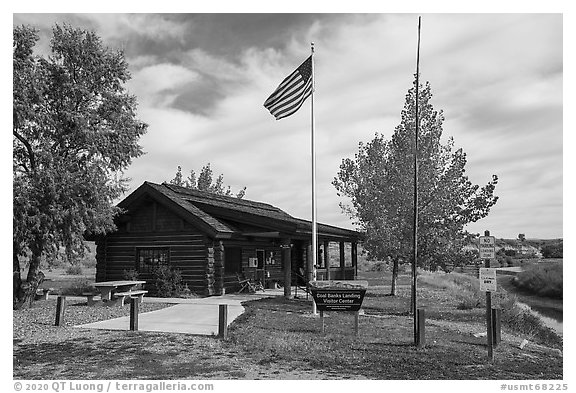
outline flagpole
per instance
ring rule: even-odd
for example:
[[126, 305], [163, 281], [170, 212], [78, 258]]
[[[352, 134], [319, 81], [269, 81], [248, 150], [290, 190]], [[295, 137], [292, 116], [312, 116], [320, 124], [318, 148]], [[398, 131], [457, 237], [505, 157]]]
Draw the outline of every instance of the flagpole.
[[418, 147], [419, 125], [419, 114], [418, 110], [419, 100], [419, 71], [420, 41], [421, 17], [419, 17], [418, 24], [418, 43], [417, 50], [416, 73], [415, 109], [415, 132], [414, 165], [414, 186], [413, 209], [413, 250], [412, 273], [412, 309], [414, 321], [414, 343], [418, 346], [419, 339], [417, 314], [417, 255], [418, 257], [417, 248], [418, 244], [417, 240], [418, 234]]
[[[315, 80], [314, 69], [314, 44], [312, 41], [311, 46], [312, 70], [312, 80], [311, 103], [311, 138], [312, 184], [312, 248], [312, 280], [316, 282], [317, 276], [317, 220], [316, 197], [316, 159], [315, 146], [316, 142], [315, 137], [315, 128], [314, 105]], [[317, 314], [316, 304], [314, 300], [312, 300], [313, 306], [313, 315]]]

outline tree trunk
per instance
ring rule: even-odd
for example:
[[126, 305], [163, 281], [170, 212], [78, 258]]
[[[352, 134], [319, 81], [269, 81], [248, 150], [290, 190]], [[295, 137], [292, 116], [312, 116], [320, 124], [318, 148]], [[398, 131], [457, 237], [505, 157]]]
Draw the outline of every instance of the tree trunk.
[[[38, 246], [33, 248], [26, 282], [22, 282], [20, 275], [20, 266], [18, 261], [18, 272], [14, 271], [14, 280], [17, 288], [13, 288], [15, 294], [13, 302], [13, 309], [19, 309], [27, 307], [30, 307], [35, 299], [37, 289], [44, 279], [44, 275], [40, 270], [40, 265], [42, 250], [42, 246]], [[13, 263], [16, 269], [16, 264], [17, 254], [15, 254]]]
[[398, 258], [393, 258], [392, 280], [391, 287], [391, 291], [390, 295], [392, 296], [396, 296], [396, 292], [398, 275], [399, 262]]
[[22, 291], [22, 284], [20, 266], [19, 257], [18, 259], [19, 254], [18, 249], [16, 244], [14, 244], [13, 249], [13, 303], [14, 309], [19, 299], [23, 296]]

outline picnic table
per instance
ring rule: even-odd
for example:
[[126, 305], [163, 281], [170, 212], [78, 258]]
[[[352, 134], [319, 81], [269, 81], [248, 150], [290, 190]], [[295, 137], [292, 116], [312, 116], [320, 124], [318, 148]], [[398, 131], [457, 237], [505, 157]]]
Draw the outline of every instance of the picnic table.
[[[144, 294], [148, 291], [135, 289], [138, 285], [147, 283], [146, 281], [126, 280], [119, 281], [111, 281], [97, 282], [91, 285], [94, 287], [100, 292], [102, 301], [111, 302], [115, 300], [119, 300], [123, 306], [125, 298], [138, 297], [142, 302]], [[94, 302], [89, 297], [88, 302], [90, 304]], [[86, 297], [92, 294], [86, 293]]]
[[118, 292], [126, 292], [131, 290], [138, 285], [147, 283], [144, 281], [137, 281], [125, 280], [123, 281], [113, 281], [97, 282], [92, 285], [99, 290], [101, 294], [101, 298], [104, 300], [111, 300], [113, 293]]

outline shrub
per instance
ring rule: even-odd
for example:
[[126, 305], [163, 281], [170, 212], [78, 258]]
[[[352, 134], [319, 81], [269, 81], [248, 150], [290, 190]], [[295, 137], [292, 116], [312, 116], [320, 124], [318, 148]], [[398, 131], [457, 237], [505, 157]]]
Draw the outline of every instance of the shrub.
[[476, 308], [480, 308], [482, 305], [482, 299], [475, 293], [469, 292], [468, 291], [460, 293], [460, 300], [456, 307], [457, 309], [462, 310], [468, 310]]
[[61, 295], [76, 296], [80, 296], [86, 292], [93, 292], [94, 288], [91, 284], [91, 282], [86, 279], [79, 279], [71, 282], [66, 286], [61, 288], [58, 292]]
[[156, 296], [163, 297], [172, 297], [179, 296], [184, 293], [186, 287], [182, 279], [181, 272], [176, 269], [172, 269], [168, 266], [161, 266], [155, 267], [152, 272], [153, 279], [152, 286], [153, 286], [152, 290]]
[[542, 254], [544, 258], [563, 258], [563, 243], [561, 240], [559, 243], [551, 244], [542, 247]]
[[65, 272], [69, 275], [80, 275], [83, 273], [82, 266], [78, 264], [73, 264], [68, 267]]
[[139, 272], [133, 269], [129, 269], [131, 270], [123, 270], [123, 274], [122, 275], [125, 280], [127, 280], [134, 281], [139, 280]]
[[513, 257], [516, 256], [517, 252], [516, 250], [512, 249], [508, 250], [505, 250], [504, 252], [505, 256]]
[[92, 269], [96, 267], [97, 263], [96, 259], [94, 258], [86, 258], [80, 261], [81, 265], [85, 267], [85, 268]]
[[377, 261], [371, 264], [369, 270], [372, 271], [380, 272], [389, 270], [388, 265], [386, 262], [382, 261]]
[[512, 282], [516, 286], [519, 288], [538, 295], [543, 296], [560, 299], [563, 299], [563, 274], [562, 263], [543, 263], [530, 265], [526, 270], [518, 274]]

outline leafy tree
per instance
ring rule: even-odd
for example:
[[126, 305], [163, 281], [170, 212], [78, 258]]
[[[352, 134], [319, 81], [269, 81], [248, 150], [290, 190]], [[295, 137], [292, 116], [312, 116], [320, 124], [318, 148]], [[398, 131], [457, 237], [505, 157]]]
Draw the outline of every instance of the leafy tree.
[[[231, 196], [232, 194], [230, 186], [224, 187], [223, 174], [219, 175], [215, 182], [213, 182], [213, 172], [210, 167], [210, 163], [207, 163], [202, 169], [198, 177], [196, 175], [195, 171], [191, 170], [190, 174], [185, 181], [183, 180], [182, 171], [180, 166], [178, 166], [175, 176], [169, 183], [175, 185], [187, 188], [210, 192], [215, 194], [222, 195]], [[244, 188], [235, 194], [236, 198], [243, 198], [245, 194], [246, 188], [245, 186]]]
[[[86, 232], [97, 234], [114, 229], [113, 218], [117, 211], [112, 202], [127, 189], [123, 173], [134, 158], [143, 154], [137, 140], [146, 132], [147, 125], [136, 119], [136, 97], [127, 94], [123, 86], [130, 77], [123, 53], [107, 49], [95, 33], [55, 24], [51, 41], [51, 55], [46, 58], [34, 54], [33, 49], [39, 38], [36, 30], [28, 25], [13, 28], [13, 257], [14, 307], [18, 308], [30, 303], [44, 275], [39, 271], [42, 258], [49, 260], [62, 248], [70, 260], [86, 251], [83, 236]], [[25, 283], [20, 276], [20, 261], [25, 261], [29, 268]]]
[[[392, 259], [393, 267], [392, 294], [395, 295], [398, 264], [410, 261], [412, 257], [414, 143], [415, 129], [415, 84], [407, 93], [400, 124], [395, 128], [392, 139], [386, 140], [382, 134], [376, 134], [373, 140], [365, 144], [361, 142], [354, 158], [344, 158], [333, 184], [340, 195], [350, 198], [351, 204], [341, 204], [343, 210], [355, 220], [355, 224], [366, 232], [365, 248], [370, 259]], [[454, 149], [454, 141], [450, 138], [444, 145], [441, 141], [444, 118], [443, 113], [435, 111], [430, 102], [432, 95], [430, 86], [428, 82], [419, 91], [419, 115], [420, 119], [418, 160], [419, 182], [418, 262], [421, 267], [432, 269], [451, 263], [461, 263], [468, 257], [462, 247], [470, 242], [474, 236], [464, 230], [465, 225], [485, 217], [498, 199], [494, 194], [497, 177], [482, 187], [473, 184], [465, 174], [466, 154], [460, 149]]]

